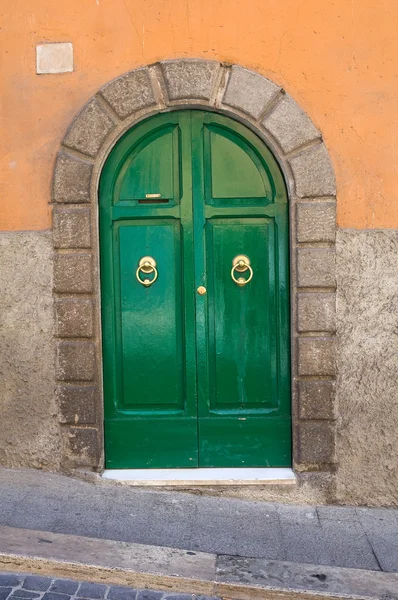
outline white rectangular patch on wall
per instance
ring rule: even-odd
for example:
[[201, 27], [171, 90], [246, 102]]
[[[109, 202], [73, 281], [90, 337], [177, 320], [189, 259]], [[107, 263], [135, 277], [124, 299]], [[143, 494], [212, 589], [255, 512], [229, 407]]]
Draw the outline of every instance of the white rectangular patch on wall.
[[73, 47], [72, 43], [48, 43], [46, 44], [41, 44], [36, 46], [36, 74], [49, 74], [73, 72]]

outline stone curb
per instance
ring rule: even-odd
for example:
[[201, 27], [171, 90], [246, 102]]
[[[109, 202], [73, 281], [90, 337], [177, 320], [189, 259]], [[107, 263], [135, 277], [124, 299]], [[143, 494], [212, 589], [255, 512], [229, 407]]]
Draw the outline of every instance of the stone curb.
[[30, 573], [92, 582], [221, 597], [238, 600], [254, 600], [258, 599], [277, 600], [319, 600], [329, 599], [377, 600], [381, 598], [398, 599], [398, 574], [364, 570], [330, 567], [203, 553], [170, 548], [30, 530], [0, 526], [0, 571]]

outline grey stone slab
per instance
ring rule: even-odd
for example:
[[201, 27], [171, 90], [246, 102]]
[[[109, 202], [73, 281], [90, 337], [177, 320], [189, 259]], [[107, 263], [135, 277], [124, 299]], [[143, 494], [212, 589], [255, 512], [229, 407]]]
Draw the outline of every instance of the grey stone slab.
[[336, 385], [334, 381], [326, 380], [322, 381], [300, 381], [298, 386], [299, 398], [299, 410], [300, 418], [314, 420], [318, 419], [327, 420], [334, 420], [336, 417], [335, 401], [336, 391]]
[[336, 235], [336, 202], [316, 202], [315, 200], [311, 202], [298, 202], [296, 207], [297, 225], [297, 242], [334, 242]]
[[59, 593], [48, 591], [50, 592], [47, 592], [43, 595], [42, 600], [70, 600], [71, 595]]
[[272, 559], [283, 559], [283, 549], [279, 521], [273, 520], [264, 523], [260, 520], [255, 524], [242, 521], [231, 523], [230, 519], [219, 516], [217, 520], [208, 521], [197, 516], [195, 522], [195, 527], [193, 535], [194, 548], [213, 553], [228, 553], [241, 556], [255, 556]]
[[302, 525], [314, 527], [320, 527], [320, 525], [316, 508], [311, 506], [290, 505], [278, 504], [277, 510], [282, 528], [285, 524], [290, 525]]
[[327, 565], [331, 563], [331, 557], [329, 552], [325, 545], [323, 535], [320, 526], [307, 524], [295, 524], [291, 522], [289, 523], [282, 523], [282, 533], [284, 552], [284, 560], [299, 563], [305, 563]]
[[59, 342], [57, 346], [57, 366], [56, 368], [57, 378], [62, 381], [93, 381], [95, 373], [95, 348], [93, 342], [75, 342]]
[[94, 386], [87, 386], [66, 385], [57, 387], [56, 394], [59, 402], [60, 418], [60, 423], [77, 424], [91, 424], [95, 423], [96, 417], [96, 407], [98, 400], [98, 389]]
[[275, 599], [281, 597], [294, 600], [305, 597], [317, 600], [323, 598], [356, 598], [378, 600], [382, 598], [390, 600], [398, 599], [398, 575], [364, 570], [286, 562], [268, 561], [259, 559], [224, 556], [218, 556], [216, 566], [216, 590], [222, 597], [233, 597], [238, 590], [236, 586], [248, 586], [248, 593], [241, 598], [268, 598]]
[[0, 600], [6, 600], [9, 596], [12, 591], [12, 588], [6, 588], [0, 587]]
[[18, 528], [35, 529], [39, 528], [44, 531], [47, 530], [51, 531], [54, 526], [59, 515], [59, 506], [54, 507], [48, 502], [46, 502], [44, 507], [43, 505], [37, 514], [37, 501], [33, 498], [32, 502], [29, 493], [23, 503], [23, 505], [15, 507], [14, 511], [8, 514], [6, 519], [2, 518], [2, 523], [6, 522], [7, 526]]
[[150, 79], [148, 68], [142, 68], [130, 72], [119, 77], [105, 86], [101, 91], [102, 95], [110, 105], [120, 118], [124, 118], [143, 108], [153, 106], [156, 102]]
[[387, 529], [367, 531], [367, 538], [372, 548], [383, 571], [392, 572], [398, 572], [398, 528], [393, 529], [391, 527]]
[[192, 539], [195, 549], [208, 552], [255, 556], [277, 559], [283, 558], [283, 551], [278, 513], [273, 505], [229, 500], [225, 500], [221, 503], [214, 497], [210, 503], [203, 499], [196, 503], [196, 511], [194, 517], [194, 525], [192, 529]]
[[298, 286], [311, 288], [318, 287], [335, 287], [336, 283], [336, 274], [335, 253], [332, 248], [299, 248], [297, 252], [297, 260]]
[[75, 459], [76, 464], [96, 466], [99, 454], [98, 439], [98, 431], [96, 428], [84, 427], [70, 427], [68, 433], [68, 449]]
[[93, 285], [92, 276], [92, 271], [91, 254], [87, 253], [69, 253], [65, 254], [56, 254], [54, 257], [54, 291], [64, 293], [88, 293], [92, 292]]
[[68, 580], [58, 579], [53, 582], [51, 586], [49, 591], [52, 592], [61, 594], [74, 595], [79, 587], [79, 583], [72, 580]]
[[82, 598], [88, 598], [94, 600], [100, 600], [105, 597], [108, 587], [105, 585], [96, 583], [82, 582], [76, 594], [77, 597]]
[[280, 88], [269, 80], [253, 72], [241, 67], [234, 65], [231, 70], [230, 76], [223, 99], [223, 104], [230, 106], [250, 115], [256, 119], [260, 117], [271, 100]]
[[84, 206], [77, 208], [72, 208], [61, 205], [56, 205], [53, 209], [53, 240], [55, 248], [68, 248], [72, 249], [79, 248], [91, 248], [91, 215], [90, 208]]
[[361, 569], [380, 570], [379, 562], [376, 559], [366, 535], [359, 524], [346, 521], [340, 522], [333, 522], [329, 520], [324, 520], [322, 524], [325, 545], [331, 556], [332, 565], [337, 566]]
[[300, 462], [304, 464], [316, 464], [318, 465], [335, 463], [335, 424], [327, 422], [313, 420], [315, 421], [302, 421], [297, 425], [298, 439], [298, 457]]
[[160, 600], [164, 595], [164, 593], [158, 591], [152, 590], [139, 590], [137, 596], [137, 600]]
[[269, 116], [268, 116], [261, 122], [275, 138], [280, 145], [283, 151], [287, 153], [309, 141], [322, 137], [319, 131], [306, 114], [290, 96], [285, 95], [282, 99], [276, 106]]
[[297, 297], [298, 307], [297, 305], [298, 325], [299, 332], [324, 332], [328, 331], [333, 332], [336, 330], [336, 297], [334, 293], [317, 293], [299, 293]]
[[137, 590], [120, 586], [111, 586], [107, 595], [107, 600], [136, 600]]
[[376, 508], [358, 507], [354, 509], [358, 519], [366, 531], [387, 527], [391, 527], [395, 529], [398, 527], [398, 509], [382, 508]]
[[115, 127], [115, 123], [100, 104], [94, 96], [81, 111], [73, 122], [66, 135], [63, 141], [65, 145], [92, 157], [96, 156], [106, 138]]
[[326, 148], [323, 143], [310, 148], [298, 155], [293, 157], [289, 160], [294, 176], [297, 196], [301, 197], [334, 196], [336, 193], [336, 189], [334, 173], [330, 158]]
[[44, 592], [48, 590], [52, 582], [51, 578], [34, 575], [32, 576], [27, 576], [24, 580], [22, 587], [25, 589], [33, 591], [39, 591]]
[[54, 202], [65, 203], [81, 203], [90, 201], [90, 186], [92, 170], [93, 167], [91, 163], [80, 160], [60, 150], [58, 154], [55, 168], [53, 186], [53, 196]]
[[317, 512], [321, 523], [325, 520], [329, 520], [333, 522], [341, 522], [346, 521], [354, 523], [358, 523], [358, 520], [355, 508], [347, 507], [321, 506], [317, 506]]
[[298, 339], [298, 369], [299, 375], [310, 375], [331, 376], [336, 374], [336, 341], [334, 337], [303, 337]]
[[382, 569], [386, 571], [398, 571], [398, 528], [397, 515], [395, 510], [387, 509], [377, 509], [357, 508], [356, 513], [359, 521], [374, 551]]
[[[115, 580], [118, 572], [125, 570], [133, 572], [137, 587], [152, 587], [149, 582], [158, 583], [158, 575], [175, 578], [175, 585], [170, 590], [185, 592], [187, 579], [198, 586], [198, 592], [206, 594], [211, 591], [215, 568], [215, 555], [199, 552], [194, 553], [173, 548], [117, 542], [110, 540], [58, 534], [6, 527], [0, 527], [0, 561], [2, 556], [7, 555], [7, 565], [12, 566], [11, 554], [22, 569], [28, 564], [41, 565], [42, 573], [49, 575], [48, 570], [58, 563], [73, 563], [76, 573], [76, 564], [91, 565], [103, 576], [102, 582], [107, 584], [107, 573], [113, 573], [113, 583], [119, 583]], [[178, 589], [178, 582], [182, 582], [183, 589]], [[43, 544], [43, 538], [48, 541]]]
[[218, 62], [195, 59], [183, 59], [179, 60], [162, 61], [160, 64], [165, 82], [168, 95], [170, 100], [193, 99], [201, 99], [208, 100], [211, 98], [216, 79], [220, 66]]
[[91, 300], [76, 298], [61, 298], [55, 300], [55, 308], [57, 335], [61, 337], [78, 337], [88, 338], [93, 336], [93, 304]]
[[35, 592], [22, 589], [17, 589], [15, 590], [14, 590], [10, 597], [11, 598], [17, 598], [25, 600], [33, 600], [37, 598], [40, 598], [41, 594], [40, 592]]
[[19, 586], [22, 582], [24, 578], [23, 576], [19, 575], [12, 574], [6, 573], [0, 573], [0, 587], [7, 587], [11, 588]]

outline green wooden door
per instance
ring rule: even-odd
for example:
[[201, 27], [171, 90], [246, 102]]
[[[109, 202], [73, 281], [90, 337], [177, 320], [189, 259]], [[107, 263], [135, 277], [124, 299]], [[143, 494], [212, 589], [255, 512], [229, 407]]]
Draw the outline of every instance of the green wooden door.
[[185, 110], [154, 116], [130, 130], [116, 145], [105, 164], [100, 181], [100, 227], [105, 416], [106, 468], [157, 468], [291, 466], [288, 247], [288, 208], [285, 184], [275, 159], [260, 139], [248, 129], [229, 118], [203, 111]]

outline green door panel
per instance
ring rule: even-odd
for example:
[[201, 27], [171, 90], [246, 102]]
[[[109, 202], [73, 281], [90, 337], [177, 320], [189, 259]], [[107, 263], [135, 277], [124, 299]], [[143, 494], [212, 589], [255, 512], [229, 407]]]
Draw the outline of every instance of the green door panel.
[[[208, 221], [206, 246], [207, 254], [206, 264], [208, 292], [208, 328], [207, 339], [209, 363], [209, 389], [207, 394], [210, 410], [227, 409], [240, 414], [253, 409], [275, 408], [278, 401], [276, 370], [277, 347], [275, 287], [275, 256], [274, 223], [272, 219], [233, 219], [216, 219]], [[232, 258], [240, 254], [246, 254], [250, 259], [254, 277], [245, 287], [239, 287], [231, 278]]]
[[216, 420], [211, 418], [200, 419], [199, 451], [200, 461], [199, 465], [203, 468], [236, 467], [291, 467], [291, 435], [290, 418], [272, 417], [263, 418], [257, 415], [249, 415], [245, 417], [232, 416], [220, 417]]
[[159, 468], [193, 468], [198, 466], [197, 420], [195, 417], [178, 419], [156, 414], [152, 417], [131, 417], [126, 415], [116, 420], [111, 418], [105, 421], [106, 467], [110, 469]]
[[[110, 468], [148, 468], [286, 466], [291, 465], [288, 244], [288, 210], [286, 189], [281, 171], [269, 150], [257, 136], [242, 125], [221, 115], [194, 110], [179, 110], [147, 119], [125, 134], [112, 151], [105, 164], [100, 181], [100, 219], [106, 466]], [[254, 278], [247, 285], [240, 287], [231, 278], [232, 259], [241, 253], [249, 257]], [[158, 277], [152, 285], [145, 286], [135, 277], [140, 258], [151, 255], [157, 262]], [[199, 285], [208, 288], [203, 296], [195, 292]]]
[[[180, 222], [152, 219], [152, 221], [123, 221], [117, 224], [115, 232], [119, 239], [120, 281], [120, 309], [121, 313], [119, 355], [117, 362], [120, 366], [123, 385], [120, 395], [121, 404], [119, 409], [140, 409], [183, 410], [185, 399], [184, 355], [185, 347], [183, 336], [182, 289], [180, 255]], [[157, 263], [158, 277], [152, 286], [146, 288], [136, 280], [135, 268], [142, 256], [153, 256]], [[164, 393], [165, 387], [169, 393]]]
[[258, 204], [255, 199], [260, 198], [264, 201], [267, 197], [271, 199], [271, 185], [263, 165], [259, 157], [252, 147], [241, 137], [229, 129], [215, 125], [209, 125], [204, 128], [204, 151], [206, 163], [205, 177], [208, 191], [207, 196], [214, 203], [222, 199], [246, 199], [240, 205]]
[[[179, 201], [179, 181], [180, 177], [179, 164], [179, 125], [167, 125], [156, 130], [146, 137], [133, 150], [123, 165], [116, 184], [117, 201], [139, 200], [137, 202], [143, 204], [145, 200], [156, 200], [147, 198], [147, 194], [159, 196], [164, 201]], [[151, 168], [147, 169], [149, 164]]]

